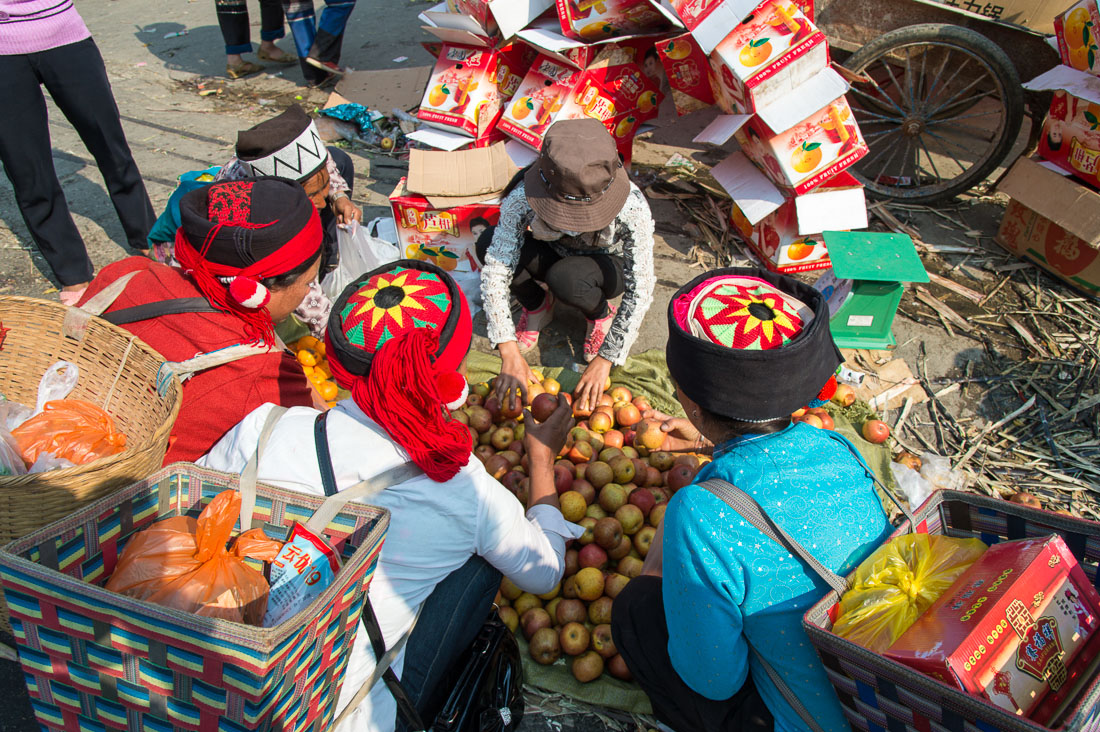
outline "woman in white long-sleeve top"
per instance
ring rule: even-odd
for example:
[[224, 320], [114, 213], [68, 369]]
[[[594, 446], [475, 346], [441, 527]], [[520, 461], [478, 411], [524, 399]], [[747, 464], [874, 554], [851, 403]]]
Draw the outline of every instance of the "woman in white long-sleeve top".
[[[392, 666], [420, 712], [439, 678], [471, 641], [487, 615], [502, 574], [529, 592], [547, 593], [563, 578], [565, 543], [584, 531], [561, 517], [551, 467], [569, 429], [571, 410], [563, 397], [555, 414], [540, 425], [526, 417], [526, 446], [531, 480], [527, 510], [472, 457], [469, 428], [449, 418], [449, 411], [464, 403], [467, 385], [458, 372], [471, 343], [471, 319], [461, 291], [444, 271], [427, 262], [400, 261], [375, 270], [350, 285], [335, 303], [325, 342], [334, 378], [353, 395], [325, 414], [309, 408], [291, 408], [274, 426], [259, 462], [259, 480], [285, 488], [319, 494], [324, 492], [317, 446], [328, 445], [336, 488], [343, 489], [412, 460], [425, 474], [392, 486], [368, 501], [391, 511], [390, 526], [369, 592], [387, 647], [392, 647], [409, 629], [423, 606], [415, 631]], [[272, 404], [258, 408], [222, 439], [201, 462], [211, 468], [239, 472], [255, 449]], [[381, 682], [341, 726], [343, 731], [394, 730], [397, 703]], [[375, 656], [365, 632], [360, 632], [353, 648], [338, 710], [342, 709], [375, 668]]]

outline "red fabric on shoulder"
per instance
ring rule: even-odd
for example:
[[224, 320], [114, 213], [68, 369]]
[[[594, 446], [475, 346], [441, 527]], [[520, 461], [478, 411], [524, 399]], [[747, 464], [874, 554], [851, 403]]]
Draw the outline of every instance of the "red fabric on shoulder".
[[[165, 463], [197, 460], [246, 415], [267, 401], [286, 406], [312, 406], [313, 402], [308, 382], [296, 360], [287, 351], [243, 359], [198, 373], [184, 383], [181, 408], [171, 436]], [[123, 325], [170, 361], [183, 361], [196, 355], [250, 340], [244, 322], [233, 315], [220, 313], [185, 313]], [[203, 295], [180, 270], [154, 262], [144, 257], [130, 257], [107, 266], [98, 273], [82, 299], [81, 304], [125, 274], [139, 272], [106, 312], [168, 299], [198, 297]]]

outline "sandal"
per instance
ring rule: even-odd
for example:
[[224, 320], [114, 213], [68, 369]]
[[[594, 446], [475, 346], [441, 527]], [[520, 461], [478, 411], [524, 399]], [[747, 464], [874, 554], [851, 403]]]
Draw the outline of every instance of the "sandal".
[[287, 65], [297, 63], [299, 59], [294, 55], [284, 51], [280, 57], [273, 57], [265, 50], [261, 48], [257, 51], [256, 55], [260, 60], [278, 64], [282, 64]]
[[243, 61], [235, 66], [231, 66], [227, 65], [226, 70], [227, 75], [232, 79], [239, 79], [262, 71], [264, 67], [258, 64], [253, 63], [249, 61]]

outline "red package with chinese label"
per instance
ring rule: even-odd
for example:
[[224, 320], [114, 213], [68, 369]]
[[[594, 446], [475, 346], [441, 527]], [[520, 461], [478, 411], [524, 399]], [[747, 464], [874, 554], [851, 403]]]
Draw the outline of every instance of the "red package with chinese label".
[[[1029, 716], [1036, 711], [1048, 715], [1070, 694], [1090, 661], [1097, 655], [1100, 620], [1100, 597], [1060, 536], [1014, 541], [994, 545], [957, 580], [883, 655], [952, 686], [982, 697], [1009, 712]], [[1048, 720], [1034, 717], [1041, 724]]]
[[475, 255], [475, 245], [482, 231], [498, 223], [500, 212], [499, 200], [466, 204], [445, 209], [435, 209], [425, 196], [408, 192], [406, 188], [406, 178], [402, 179], [389, 197], [397, 230], [399, 249], [405, 258], [433, 262], [447, 271], [477, 272], [480, 268]]
[[494, 125], [499, 115], [502, 98], [497, 85], [498, 66], [502, 59], [500, 52], [490, 48], [456, 45], [444, 43], [417, 113], [418, 118], [434, 126], [454, 129], [474, 137], [482, 136]]
[[1095, 189], [1100, 179], [1100, 106], [1062, 90], [1054, 90], [1049, 112], [1045, 118], [1039, 140], [1038, 152], [1042, 158], [1069, 172]]

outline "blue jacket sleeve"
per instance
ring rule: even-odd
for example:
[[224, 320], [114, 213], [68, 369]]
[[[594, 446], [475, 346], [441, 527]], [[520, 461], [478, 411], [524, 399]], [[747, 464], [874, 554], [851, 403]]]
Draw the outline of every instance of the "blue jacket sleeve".
[[[190, 171], [180, 176], [177, 188], [170, 196], [163, 212], [156, 220], [147, 237], [149, 245], [174, 241], [177, 230], [181, 224], [180, 205], [180, 200], [184, 194], [207, 185], [213, 180], [213, 176], [221, 169], [216, 166], [200, 171]], [[198, 180], [204, 175], [209, 177], [210, 181]]]
[[745, 595], [745, 571], [724, 545], [727, 531], [720, 531], [709, 521], [721, 508], [709, 506], [711, 496], [702, 489], [691, 486], [680, 491], [673, 499], [664, 518], [662, 586], [663, 600], [669, 633], [669, 654], [674, 668], [687, 685], [708, 699], [726, 700], [740, 689], [747, 677], [749, 648], [744, 636], [740, 605]]

